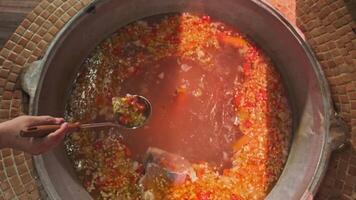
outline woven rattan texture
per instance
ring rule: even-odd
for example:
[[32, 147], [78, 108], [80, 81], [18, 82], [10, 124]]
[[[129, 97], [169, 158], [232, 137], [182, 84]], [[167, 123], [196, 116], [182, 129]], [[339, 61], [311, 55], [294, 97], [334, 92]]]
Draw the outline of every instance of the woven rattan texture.
[[[355, 64], [356, 52], [355, 48], [356, 44], [355, 34], [351, 28], [355, 28], [350, 9], [351, 1], [343, 0], [266, 0], [272, 5], [283, 13], [292, 24], [297, 24], [301, 28], [316, 54], [330, 83], [334, 101], [341, 114], [349, 124], [352, 131], [350, 138], [351, 144], [344, 150], [333, 154], [331, 162], [325, 179], [317, 196], [321, 200], [356, 200], [356, 89], [356, 70]], [[26, 102], [18, 83], [21, 70], [25, 64], [36, 60], [44, 53], [48, 45], [65, 23], [82, 8], [89, 3], [89, 0], [43, 0], [27, 17], [16, 30], [0, 52], [0, 121], [4, 121], [25, 113], [23, 106]], [[11, 149], [2, 149], [0, 155], [0, 200], [21, 199], [47, 199], [35, 172], [31, 155]]]

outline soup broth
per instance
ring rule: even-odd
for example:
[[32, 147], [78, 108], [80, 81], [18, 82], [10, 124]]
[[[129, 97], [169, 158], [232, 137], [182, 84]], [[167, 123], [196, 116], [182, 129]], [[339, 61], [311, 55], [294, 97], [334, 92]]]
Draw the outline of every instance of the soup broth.
[[280, 175], [287, 158], [291, 134], [291, 114], [286, 93], [280, 76], [270, 58], [253, 43], [234, 28], [218, 21], [213, 20], [208, 16], [189, 13], [154, 16], [140, 20], [123, 27], [99, 45], [84, 62], [76, 79], [66, 110], [67, 120], [88, 122], [95, 121], [114, 120], [112, 99], [130, 94], [141, 95], [149, 99], [152, 105], [152, 114], [144, 127], [135, 130], [105, 129], [82, 130], [67, 137], [65, 143], [67, 153], [84, 187], [96, 199], [121, 199], [216, 200], [255, 200], [264, 199]]

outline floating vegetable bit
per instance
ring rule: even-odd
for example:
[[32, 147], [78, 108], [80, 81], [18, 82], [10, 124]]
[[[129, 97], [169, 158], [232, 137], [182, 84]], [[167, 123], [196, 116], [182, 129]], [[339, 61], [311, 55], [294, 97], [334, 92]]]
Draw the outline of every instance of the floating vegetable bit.
[[113, 111], [115, 115], [117, 118], [118, 123], [124, 126], [129, 128], [142, 126], [146, 121], [147, 119], [147, 114], [149, 108], [147, 106], [145, 102], [144, 102], [136, 95], [127, 94], [125, 97], [116, 97], [112, 98]]

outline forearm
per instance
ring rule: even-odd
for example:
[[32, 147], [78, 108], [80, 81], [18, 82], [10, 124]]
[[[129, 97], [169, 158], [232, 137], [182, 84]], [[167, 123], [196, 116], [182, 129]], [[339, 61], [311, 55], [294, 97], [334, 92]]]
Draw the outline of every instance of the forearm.
[[1, 124], [0, 122], [0, 149], [9, 147], [10, 146], [9, 143], [9, 134], [7, 134], [9, 130], [7, 130], [6, 126], [6, 122], [2, 122]]
[[26, 123], [26, 121], [22, 120], [25, 118], [21, 117], [20, 117], [10, 120], [0, 123], [0, 149], [3, 148], [13, 148], [17, 149], [17, 148], [21, 147], [21, 143], [23, 143], [21, 138], [19, 135], [19, 130], [21, 130]]
[[[61, 140], [65, 137], [66, 133], [68, 130], [68, 124], [64, 122], [64, 118], [56, 118], [49, 116], [21, 116], [5, 122], [0, 123], [0, 148], [12, 148], [32, 154], [39, 154], [47, 151], [59, 144]], [[38, 125], [49, 125], [54, 124], [61, 125], [59, 129], [42, 138], [34, 138], [22, 137], [19, 135], [20, 131], [27, 127]]]
[[4, 138], [2, 131], [0, 131], [0, 149], [5, 148], [6, 148], [5, 142], [3, 136]]

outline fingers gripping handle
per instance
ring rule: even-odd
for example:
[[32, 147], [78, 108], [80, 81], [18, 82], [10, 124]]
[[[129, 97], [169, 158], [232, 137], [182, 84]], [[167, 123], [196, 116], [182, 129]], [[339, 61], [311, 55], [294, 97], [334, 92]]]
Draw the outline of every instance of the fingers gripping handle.
[[[28, 127], [20, 131], [20, 136], [23, 137], [33, 137], [37, 138], [44, 137], [60, 128], [61, 125], [40, 125], [38, 126], [34, 126]], [[68, 131], [76, 131], [80, 129], [80, 124], [78, 123], [70, 123], [72, 124], [68, 124]]]

